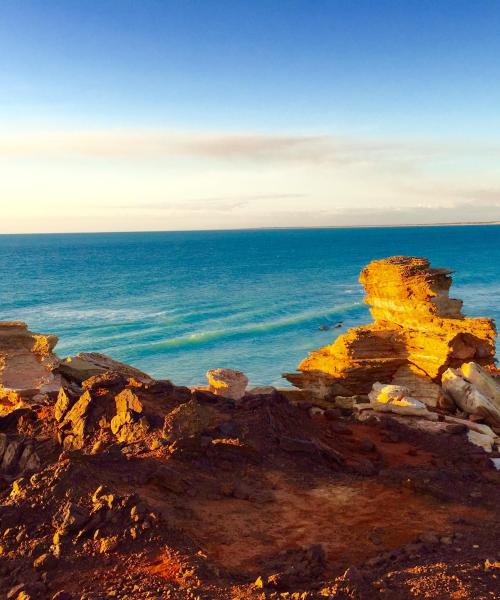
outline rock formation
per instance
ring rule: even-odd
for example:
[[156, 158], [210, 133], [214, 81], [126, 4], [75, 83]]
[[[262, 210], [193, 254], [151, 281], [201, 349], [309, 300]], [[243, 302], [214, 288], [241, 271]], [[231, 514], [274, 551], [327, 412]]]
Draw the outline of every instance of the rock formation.
[[[378, 598], [387, 580], [394, 597], [406, 598], [410, 589], [425, 589], [430, 597], [449, 597], [450, 591], [470, 590], [467, 600], [486, 594], [493, 597], [499, 583], [492, 576], [497, 564], [492, 558], [479, 570], [477, 545], [485, 557], [495, 557], [500, 530], [498, 515], [498, 486], [500, 475], [491, 465], [500, 455], [496, 434], [485, 424], [450, 416], [438, 422], [438, 414], [421, 404], [410, 380], [416, 372], [409, 363], [398, 366], [399, 385], [374, 384], [368, 404], [366, 396], [345, 398], [345, 409], [312, 407], [300, 390], [285, 391], [267, 387], [245, 391], [246, 376], [220, 371], [214, 391], [176, 386], [168, 380], [158, 380], [102, 355], [83, 354], [63, 363], [64, 376], [59, 393], [37, 391], [30, 401], [0, 413], [0, 593], [12, 600], [72, 600], [113, 598], [145, 600], [154, 598], [224, 600], [233, 599]], [[497, 389], [472, 367], [462, 373], [484, 394]], [[28, 344], [21, 365], [40, 364], [37, 344], [31, 358]], [[18, 346], [3, 349], [10, 361]], [[48, 371], [32, 383], [46, 385]], [[427, 375], [426, 391], [436, 385]], [[457, 549], [460, 553], [460, 569], [456, 571]], [[436, 564], [435, 576], [428, 569]]]
[[465, 363], [458, 369], [449, 369], [443, 374], [442, 381], [444, 390], [461, 410], [470, 415], [474, 415], [482, 419], [491, 426], [500, 430], [500, 385], [482, 369], [474, 363]]
[[29, 331], [26, 324], [20, 321], [5, 321], [0, 323], [0, 403], [11, 405], [27, 397], [31, 397], [39, 391], [56, 391], [60, 385], [60, 378], [54, 375], [52, 371], [60, 359], [52, 352], [58, 340], [56, 336], [33, 333]]
[[472, 360], [483, 366], [494, 366], [494, 338], [496, 333], [493, 321], [485, 318], [467, 318], [461, 313], [462, 301], [450, 298], [448, 294], [452, 280], [448, 269], [431, 268], [428, 259], [412, 257], [392, 257], [388, 259], [373, 261], [361, 272], [360, 281], [366, 289], [366, 303], [370, 305], [374, 324], [353, 328], [330, 345], [312, 352], [298, 367], [299, 373], [284, 374], [286, 378], [296, 386], [309, 392], [316, 398], [331, 399], [338, 395], [347, 396], [369, 393], [374, 382], [394, 383], [408, 387], [413, 397], [433, 406], [440, 404], [442, 400], [439, 384], [442, 374], [449, 368], [459, 367], [464, 362]]
[[213, 394], [238, 400], [244, 396], [246, 388], [248, 384], [248, 379], [245, 374], [236, 370], [219, 368], [210, 370], [206, 373], [209, 385], [209, 391]]
[[140, 370], [115, 360], [103, 354], [95, 352], [81, 352], [75, 356], [66, 358], [57, 366], [57, 372], [61, 374], [70, 381], [81, 383], [93, 376], [100, 375], [106, 372], [111, 371], [117, 372], [127, 377], [132, 377], [136, 380], [141, 382], [150, 384], [154, 381], [150, 376]]

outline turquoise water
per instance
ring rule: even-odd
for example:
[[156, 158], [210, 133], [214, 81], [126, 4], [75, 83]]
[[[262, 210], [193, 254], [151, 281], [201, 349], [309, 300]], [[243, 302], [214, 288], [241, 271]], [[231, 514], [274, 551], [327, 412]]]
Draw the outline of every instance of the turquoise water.
[[[359, 270], [371, 260], [397, 254], [427, 256], [434, 265], [455, 269], [453, 296], [463, 298], [466, 315], [500, 318], [500, 226], [260, 230], [193, 232], [35, 235], [0, 236], [0, 319], [26, 320], [32, 330], [56, 334], [61, 338], [56, 351], [63, 356], [82, 351], [99, 351], [134, 365], [158, 377], [169, 378], [179, 384], [202, 384], [207, 368], [232, 367], [245, 371], [253, 384], [285, 384], [279, 375], [295, 368], [308, 351], [331, 342], [349, 327], [371, 321], [358, 280]], [[340, 321], [344, 324], [339, 329], [320, 331], [320, 325], [334, 325]]]

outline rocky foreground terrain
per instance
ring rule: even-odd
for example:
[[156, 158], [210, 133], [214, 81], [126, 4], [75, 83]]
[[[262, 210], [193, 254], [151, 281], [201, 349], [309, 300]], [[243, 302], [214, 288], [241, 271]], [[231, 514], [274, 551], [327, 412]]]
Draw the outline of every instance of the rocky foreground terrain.
[[425, 259], [395, 257], [372, 263], [361, 274], [375, 323], [348, 331], [333, 344], [312, 353], [289, 378], [298, 389], [248, 388], [242, 373], [218, 368], [208, 373], [208, 386], [191, 389], [160, 380], [94, 352], [63, 359], [54, 354], [57, 338], [31, 333], [23, 322], [0, 322], [0, 594], [9, 599], [258, 599], [491, 599], [500, 597], [500, 510], [498, 504], [500, 476], [500, 387], [494, 361], [495, 326], [489, 319], [467, 319], [461, 312], [461, 301], [449, 299], [450, 272], [431, 268]]

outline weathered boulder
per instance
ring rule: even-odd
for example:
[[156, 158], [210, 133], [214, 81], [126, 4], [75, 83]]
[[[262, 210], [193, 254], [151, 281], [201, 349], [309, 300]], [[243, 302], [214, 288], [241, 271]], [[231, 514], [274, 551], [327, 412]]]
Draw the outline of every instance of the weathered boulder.
[[116, 410], [116, 414], [111, 420], [111, 430], [120, 442], [133, 443], [143, 438], [149, 430], [149, 423], [146, 417], [140, 414], [143, 412], [143, 406], [137, 395], [131, 389], [125, 389], [115, 397]]
[[480, 447], [488, 453], [492, 452], [493, 447], [495, 442], [495, 437], [490, 435], [471, 430], [467, 431], [467, 437], [470, 443], [479, 447]]
[[203, 432], [216, 424], [216, 413], [211, 407], [203, 404], [194, 399], [182, 404], [168, 413], [165, 418], [163, 429], [163, 435], [169, 444], [181, 449], [198, 449], [201, 445], [201, 440]]
[[432, 406], [440, 405], [441, 400], [439, 390], [431, 384], [439, 384], [442, 374], [450, 367], [457, 367], [466, 361], [473, 360], [482, 366], [494, 366], [494, 338], [496, 333], [493, 321], [483, 318], [465, 318], [461, 311], [462, 301], [449, 298], [448, 293], [452, 281], [449, 270], [431, 268], [428, 259], [412, 257], [393, 257], [370, 263], [361, 273], [360, 280], [367, 293], [366, 301], [371, 307], [371, 313], [375, 320], [373, 324], [351, 329], [330, 345], [314, 351], [299, 364], [299, 372], [283, 375], [294, 385], [322, 399], [333, 399], [336, 395], [349, 396], [368, 393], [376, 381], [393, 382], [411, 387], [418, 399]]
[[94, 376], [100, 375], [110, 371], [121, 374], [125, 378], [133, 378], [141, 383], [152, 384], [155, 380], [145, 373], [136, 368], [121, 362], [115, 360], [103, 354], [92, 352], [81, 352], [75, 356], [66, 358], [57, 366], [57, 371], [63, 375], [66, 379], [80, 383]]
[[59, 426], [62, 433], [64, 447], [70, 449], [70, 448], [79, 449], [83, 447], [86, 435], [88, 434], [88, 423], [90, 415], [90, 406], [93, 400], [89, 392], [87, 390], [75, 403], [69, 411], [67, 412]]
[[57, 400], [54, 406], [54, 414], [55, 418], [58, 422], [62, 421], [63, 417], [74, 403], [74, 399], [68, 394], [67, 390], [61, 387], [58, 394]]
[[486, 423], [496, 428], [500, 428], [500, 385], [483, 369], [474, 363], [466, 363], [459, 369], [448, 369], [443, 375], [442, 380], [443, 390], [456, 404], [465, 413], [482, 417]]
[[60, 384], [59, 380], [52, 372], [60, 359], [52, 352], [58, 341], [57, 336], [33, 333], [29, 331], [26, 324], [20, 321], [1, 321], [0, 326], [0, 386], [1, 396], [11, 402], [14, 397], [9, 398], [9, 392], [13, 390], [18, 392], [20, 397], [32, 396], [40, 390], [45, 391], [50, 391], [57, 388]]
[[443, 393], [441, 386], [435, 382], [420, 369], [412, 364], [405, 364], [398, 369], [391, 380], [392, 384], [403, 386], [409, 390], [410, 396], [419, 400], [428, 406], [447, 408], [450, 404]]
[[239, 400], [244, 396], [248, 383], [248, 379], [245, 374], [236, 370], [219, 368], [207, 371], [206, 375], [209, 383], [209, 391], [216, 395]]
[[410, 396], [410, 390], [403, 386], [375, 382], [370, 393], [367, 395], [371, 403], [388, 404], [392, 404], [402, 406], [419, 408], [423, 408], [427, 407], [424, 403]]

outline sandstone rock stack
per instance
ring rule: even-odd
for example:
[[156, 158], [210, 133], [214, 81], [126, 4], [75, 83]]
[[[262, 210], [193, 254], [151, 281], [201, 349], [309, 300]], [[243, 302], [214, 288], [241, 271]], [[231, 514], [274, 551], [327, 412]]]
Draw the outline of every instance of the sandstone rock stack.
[[330, 345], [312, 352], [298, 367], [299, 373], [285, 374], [286, 378], [296, 386], [310, 392], [315, 398], [332, 399], [337, 395], [346, 396], [368, 394], [376, 381], [407, 386], [412, 396], [430, 405], [440, 404], [443, 400], [439, 384], [442, 374], [449, 368], [455, 368], [470, 360], [482, 366], [494, 366], [495, 345], [494, 340], [496, 333], [493, 321], [485, 318], [467, 318], [461, 313], [462, 301], [450, 298], [448, 294], [452, 281], [449, 269], [431, 268], [428, 259], [398, 256], [372, 262], [361, 272], [360, 281], [367, 291], [366, 301], [371, 307], [371, 312], [375, 322], [369, 325], [353, 328]]

